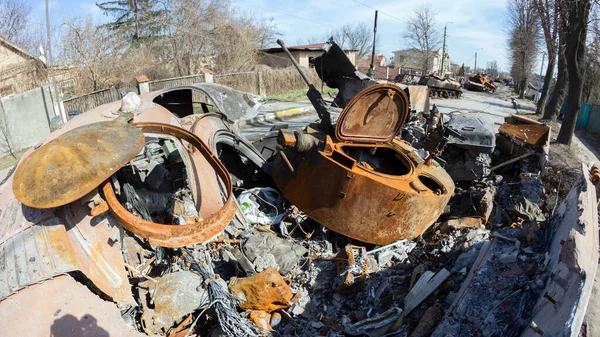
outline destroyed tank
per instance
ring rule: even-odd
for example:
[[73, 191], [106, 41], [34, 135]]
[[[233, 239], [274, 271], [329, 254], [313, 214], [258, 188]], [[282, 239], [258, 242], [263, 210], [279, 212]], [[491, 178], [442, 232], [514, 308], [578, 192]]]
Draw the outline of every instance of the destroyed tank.
[[[286, 198], [313, 219], [332, 230], [354, 239], [380, 245], [388, 244], [399, 239], [414, 239], [427, 230], [441, 214], [454, 192], [454, 182], [439, 164], [430, 158], [426, 160], [417, 155], [415, 149], [407, 143], [396, 138], [409, 114], [409, 97], [400, 87], [390, 84], [379, 84], [370, 86], [354, 95], [341, 112], [335, 125], [331, 124], [330, 111], [318, 92], [312, 91], [313, 85], [282, 42], [278, 41], [309, 86], [308, 96], [322, 119], [320, 124], [310, 126], [303, 131], [281, 131], [278, 141], [282, 148], [272, 162], [272, 176], [276, 184]], [[427, 210], [415, 213], [415, 209]], [[320, 62], [318, 55], [315, 62]]]
[[460, 98], [462, 94], [461, 86], [460, 83], [450, 78], [445, 78], [437, 76], [432, 74], [432, 75], [421, 77], [421, 78], [418, 84], [420, 85], [429, 86], [429, 93], [430, 97], [447, 98]]
[[489, 78], [484, 74], [479, 73], [474, 76], [470, 77], [466, 85], [466, 88], [471, 91], [486, 92], [493, 92], [497, 89], [497, 85], [491, 81], [490, 82]]

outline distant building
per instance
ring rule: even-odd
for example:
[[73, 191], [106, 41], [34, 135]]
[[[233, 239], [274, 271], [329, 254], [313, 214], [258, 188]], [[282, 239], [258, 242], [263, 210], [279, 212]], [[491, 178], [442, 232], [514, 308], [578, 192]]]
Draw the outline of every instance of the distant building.
[[48, 82], [48, 70], [46, 65], [42, 60], [15, 43], [0, 35], [0, 96], [4, 96], [24, 92]]
[[[318, 43], [320, 44], [315, 44], [292, 46], [287, 47], [292, 55], [301, 67], [308, 68], [313, 67], [309, 60], [324, 53], [324, 43]], [[288, 57], [282, 48], [270, 48], [268, 49], [264, 49], [259, 62], [274, 68], [284, 68], [292, 65]], [[356, 66], [357, 50], [348, 49], [344, 49], [345, 54], [347, 55], [352, 64]]]
[[[387, 65], [387, 61], [384, 55], [378, 55], [373, 58], [373, 61], [374, 67], [380, 66], [378, 67], [384, 67]], [[356, 62], [356, 67], [359, 68], [370, 67], [371, 59], [370, 55], [369, 56], [362, 59], [361, 59]]]
[[422, 75], [423, 69], [427, 74], [432, 73], [442, 73], [446, 74], [451, 72], [451, 61], [448, 53], [445, 53], [444, 58], [444, 69], [441, 69], [442, 64], [442, 49], [434, 50], [430, 61], [428, 69], [424, 69], [423, 53], [419, 50], [415, 48], [394, 51], [394, 66], [400, 69], [402, 73], [406, 73], [418, 75]]
[[461, 66], [461, 65], [454, 63], [453, 62], [450, 66], [450, 72], [455, 76], [459, 73]]
[[406, 74], [406, 73], [410, 74], [421, 75], [423, 69], [422, 54], [418, 49], [413, 48], [403, 50], [393, 51], [394, 57], [393, 61], [395, 68], [399, 69], [400, 73]]

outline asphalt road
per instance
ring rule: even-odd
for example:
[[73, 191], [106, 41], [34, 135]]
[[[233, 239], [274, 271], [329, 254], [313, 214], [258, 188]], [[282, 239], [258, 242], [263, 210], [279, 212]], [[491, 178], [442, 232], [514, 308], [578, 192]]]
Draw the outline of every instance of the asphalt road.
[[318, 117], [315, 112], [315, 114], [303, 115], [289, 119], [280, 121], [263, 122], [257, 123], [252, 124], [241, 130], [243, 136], [249, 140], [253, 141], [258, 139], [265, 134], [278, 126], [281, 128], [285, 128], [293, 130], [297, 129], [301, 129], [318, 119]]

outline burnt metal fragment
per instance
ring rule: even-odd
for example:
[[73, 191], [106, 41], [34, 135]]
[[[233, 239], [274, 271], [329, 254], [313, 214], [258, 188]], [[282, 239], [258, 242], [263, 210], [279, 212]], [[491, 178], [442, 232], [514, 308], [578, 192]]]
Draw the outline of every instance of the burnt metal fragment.
[[104, 195], [112, 213], [126, 229], [149, 240], [149, 242], [155, 245], [174, 248], [207, 241], [222, 232], [236, 213], [236, 206], [232, 194], [232, 186], [231, 177], [224, 166], [198, 136], [181, 128], [171, 125], [159, 123], [140, 123], [136, 124], [144, 133], [167, 134], [187, 142], [197, 150], [207, 161], [222, 181], [227, 198], [223, 206], [208, 218], [200, 219], [195, 222], [181, 225], [161, 224], [149, 221], [135, 215], [127, 210], [119, 201], [110, 180], [105, 181], [102, 187]]
[[108, 178], [137, 155], [144, 145], [144, 138], [142, 132], [137, 128], [126, 123], [126, 119], [122, 117], [113, 121], [94, 123], [76, 128], [52, 140], [33, 152], [23, 160], [17, 168], [14, 177], [12, 186], [15, 197], [25, 205], [36, 208], [50, 208], [64, 205], [76, 200], [90, 192]]

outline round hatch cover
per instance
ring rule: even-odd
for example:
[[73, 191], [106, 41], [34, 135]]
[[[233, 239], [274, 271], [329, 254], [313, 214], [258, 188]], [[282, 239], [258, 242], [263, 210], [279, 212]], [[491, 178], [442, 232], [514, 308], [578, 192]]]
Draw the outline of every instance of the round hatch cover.
[[407, 94], [397, 86], [388, 84], [378, 84], [367, 88], [356, 95], [348, 104], [341, 113], [336, 125], [335, 133], [338, 140], [354, 141], [358, 142], [369, 143], [385, 142], [390, 141], [398, 134], [408, 114], [409, 108]]
[[50, 141], [26, 157], [17, 168], [13, 180], [13, 192], [16, 198], [25, 205], [36, 208], [52, 208], [70, 203], [86, 195], [130, 161], [141, 151], [145, 142], [143, 134], [140, 129], [126, 123], [124, 118], [119, 118], [113, 121], [94, 123], [76, 128], [65, 133]]

